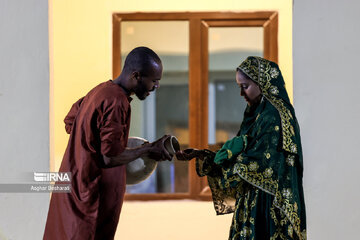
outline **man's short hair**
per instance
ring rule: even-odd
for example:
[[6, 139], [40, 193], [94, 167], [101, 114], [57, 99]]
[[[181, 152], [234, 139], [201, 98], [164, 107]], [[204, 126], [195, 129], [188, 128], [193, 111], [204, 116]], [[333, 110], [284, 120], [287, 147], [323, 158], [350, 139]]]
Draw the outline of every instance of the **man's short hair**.
[[137, 47], [132, 50], [126, 57], [123, 69], [126, 73], [130, 73], [134, 71], [138, 71], [142, 75], [146, 76], [152, 69], [152, 65], [154, 62], [159, 65], [162, 65], [161, 61], [159, 57], [154, 51], [147, 47]]

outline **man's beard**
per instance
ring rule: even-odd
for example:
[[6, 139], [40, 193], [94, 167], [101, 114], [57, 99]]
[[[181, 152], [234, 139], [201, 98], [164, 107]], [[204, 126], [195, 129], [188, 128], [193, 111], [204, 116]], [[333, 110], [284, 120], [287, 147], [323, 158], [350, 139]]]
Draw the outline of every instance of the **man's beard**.
[[146, 85], [142, 84], [142, 82], [135, 88], [135, 92], [134, 90], [136, 96], [141, 100], [144, 100], [147, 96], [148, 91], [145, 86]]

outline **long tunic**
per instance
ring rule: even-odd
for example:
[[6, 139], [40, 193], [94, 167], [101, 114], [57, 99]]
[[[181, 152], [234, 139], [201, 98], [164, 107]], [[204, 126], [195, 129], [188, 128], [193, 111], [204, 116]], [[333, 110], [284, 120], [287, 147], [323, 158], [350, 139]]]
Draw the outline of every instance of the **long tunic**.
[[107, 81], [98, 85], [85, 96], [77, 101], [72, 107], [65, 119], [66, 130], [70, 135], [68, 144], [59, 172], [71, 172], [72, 176], [71, 183], [71, 193], [53, 193], [50, 204], [44, 235], [45, 240], [64, 240], [71, 239], [82, 240], [99, 239], [104, 240], [113, 239], [119, 218], [125, 192], [126, 182], [126, 176], [125, 165], [106, 169], [103, 160], [103, 155], [110, 157], [118, 155], [126, 148], [130, 123], [131, 110], [130, 105], [131, 98], [127, 96], [122, 88], [111, 81]]

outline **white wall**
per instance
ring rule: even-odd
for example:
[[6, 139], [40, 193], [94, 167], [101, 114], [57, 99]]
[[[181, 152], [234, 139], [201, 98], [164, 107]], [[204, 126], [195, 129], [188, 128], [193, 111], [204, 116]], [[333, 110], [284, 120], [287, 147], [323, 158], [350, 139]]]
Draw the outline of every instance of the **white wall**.
[[360, 45], [359, 47], [360, 37], [359, 16], [360, 2], [356, 0], [346, 0], [342, 1], [330, 0], [295, 0], [293, 18], [293, 53], [294, 75], [294, 102], [301, 129], [304, 154], [305, 174], [304, 179], [309, 239], [359, 239], [358, 227], [360, 218], [360, 189], [359, 185], [360, 163], [359, 151], [360, 137], [360, 109], [359, 100], [360, 80], [357, 71], [359, 67]]
[[[0, 129], [0, 184], [9, 183], [19, 183], [19, 179], [24, 179], [27, 172], [40, 171], [49, 171], [49, 88], [48, 23], [48, 0], [0, 0]], [[14, 239], [18, 240], [29, 239], [41, 239], [45, 222], [49, 199], [49, 195], [45, 193], [0, 193], [0, 239]]]

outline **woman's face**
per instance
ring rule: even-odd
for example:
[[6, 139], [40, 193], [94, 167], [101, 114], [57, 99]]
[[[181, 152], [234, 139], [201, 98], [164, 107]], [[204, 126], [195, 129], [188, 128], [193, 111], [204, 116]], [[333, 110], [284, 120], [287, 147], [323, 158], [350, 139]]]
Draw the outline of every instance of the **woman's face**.
[[240, 89], [240, 95], [244, 97], [244, 98], [250, 107], [251, 106], [257, 104], [261, 99], [261, 91], [258, 85], [243, 73], [237, 70], [236, 75], [236, 81]]

